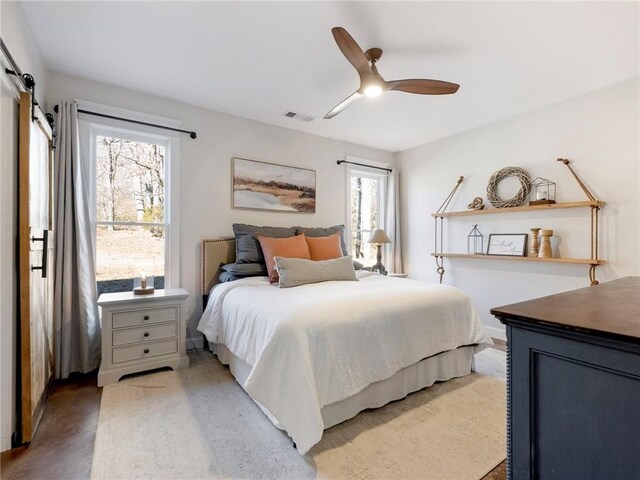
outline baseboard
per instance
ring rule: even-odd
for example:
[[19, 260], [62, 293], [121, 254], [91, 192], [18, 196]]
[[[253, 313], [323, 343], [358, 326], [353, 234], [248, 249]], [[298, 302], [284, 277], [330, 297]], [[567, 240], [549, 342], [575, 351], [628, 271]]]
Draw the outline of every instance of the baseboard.
[[506, 341], [506, 333], [504, 329], [490, 326], [485, 326], [485, 327], [488, 331], [491, 337], [494, 338], [501, 340]]
[[192, 337], [188, 337], [187, 340], [187, 350], [197, 349], [201, 349], [204, 348], [204, 344], [203, 335], [197, 335], [199, 336]]

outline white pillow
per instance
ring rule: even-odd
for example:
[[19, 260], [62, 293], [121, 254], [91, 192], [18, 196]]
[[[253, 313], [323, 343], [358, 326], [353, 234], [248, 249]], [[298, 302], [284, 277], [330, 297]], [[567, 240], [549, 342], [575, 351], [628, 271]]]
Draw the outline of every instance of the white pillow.
[[352, 256], [347, 256], [329, 260], [315, 261], [303, 259], [292, 258], [288, 258], [276, 256], [275, 261], [276, 269], [279, 276], [279, 288], [285, 288], [326, 281], [358, 281], [353, 265]]

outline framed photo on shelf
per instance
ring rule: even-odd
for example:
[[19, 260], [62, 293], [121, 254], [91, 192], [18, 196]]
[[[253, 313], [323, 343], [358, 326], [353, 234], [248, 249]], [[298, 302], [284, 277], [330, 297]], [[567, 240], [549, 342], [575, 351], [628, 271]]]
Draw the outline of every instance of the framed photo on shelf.
[[517, 256], [525, 256], [528, 234], [490, 234], [489, 236], [487, 254], [488, 255]]

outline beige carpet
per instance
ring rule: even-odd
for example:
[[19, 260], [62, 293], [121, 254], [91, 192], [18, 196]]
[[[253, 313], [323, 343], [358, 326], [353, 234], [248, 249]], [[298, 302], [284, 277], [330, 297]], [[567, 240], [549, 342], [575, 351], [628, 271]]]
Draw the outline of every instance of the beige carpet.
[[[166, 371], [133, 377], [104, 388], [93, 459], [92, 478], [97, 479], [216, 479], [345, 478], [357, 480], [378, 479], [480, 479], [505, 458], [505, 385], [503, 380], [477, 374], [437, 384], [379, 409], [360, 413], [357, 417], [325, 431], [322, 441], [303, 457], [297, 453], [286, 434], [275, 428], [235, 381], [227, 369], [208, 353], [199, 352], [192, 356], [192, 367], [178, 372]], [[488, 352], [477, 361], [493, 374], [499, 375], [502, 352]]]

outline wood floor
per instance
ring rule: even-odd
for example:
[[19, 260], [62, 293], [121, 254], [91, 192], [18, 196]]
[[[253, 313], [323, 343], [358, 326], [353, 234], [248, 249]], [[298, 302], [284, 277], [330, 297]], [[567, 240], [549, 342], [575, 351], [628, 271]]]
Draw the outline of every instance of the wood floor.
[[3, 480], [21, 479], [26, 480], [31, 479], [66, 480], [90, 478], [93, 449], [98, 420], [102, 388], [97, 388], [97, 373], [86, 375], [76, 376], [67, 381], [58, 383], [54, 388], [33, 441], [28, 447], [21, 447], [2, 453], [1, 462], [1, 475]]
[[[74, 377], [57, 384], [47, 404], [41, 423], [31, 444], [27, 447], [22, 447], [1, 453], [1, 476], [3, 480], [34, 480], [38, 479], [57, 480], [82, 480], [90, 478], [94, 442], [96, 433], [102, 388], [97, 388], [96, 373]], [[505, 461], [481, 480], [502, 480], [506, 478]], [[495, 349], [504, 350], [504, 343], [496, 343]]]

